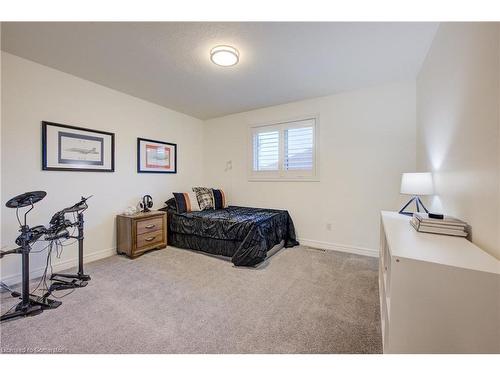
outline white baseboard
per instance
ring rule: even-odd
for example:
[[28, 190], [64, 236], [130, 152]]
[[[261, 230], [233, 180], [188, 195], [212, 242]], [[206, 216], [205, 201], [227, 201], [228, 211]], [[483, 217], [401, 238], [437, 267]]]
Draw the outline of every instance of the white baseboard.
[[[353, 246], [348, 245], [344, 245], [300, 238], [299, 241], [301, 245], [316, 248], [350, 253], [373, 257], [378, 257], [379, 253], [378, 250]], [[111, 256], [116, 254], [116, 248], [110, 248], [97, 251], [84, 255], [84, 263], [88, 263], [94, 261]], [[56, 263], [53, 264], [53, 269], [55, 273], [75, 266], [77, 263], [77, 258], [73, 258]], [[21, 273], [18, 273], [2, 277], [1, 281], [8, 285], [14, 285], [21, 282]], [[32, 269], [30, 273], [30, 279], [38, 278], [43, 275], [44, 267], [41, 267], [36, 269]]]
[[337, 251], [350, 253], [367, 256], [373, 257], [377, 257], [380, 255], [378, 250], [360, 247], [348, 245], [344, 245], [326, 242], [319, 241], [300, 238], [298, 240], [301, 245], [320, 249]]
[[[105, 249], [86, 254], [84, 256], [84, 264], [114, 255], [116, 254], [116, 248], [111, 248], [109, 249]], [[73, 258], [62, 261], [53, 263], [53, 271], [58, 272], [77, 266], [78, 262], [78, 258]], [[10, 275], [6, 276], [2, 275], [2, 279], [1, 281], [8, 285], [14, 285], [20, 283], [22, 274], [20, 273]], [[30, 269], [30, 280], [37, 278], [42, 276], [45, 268], [43, 265], [42, 267], [35, 269]]]

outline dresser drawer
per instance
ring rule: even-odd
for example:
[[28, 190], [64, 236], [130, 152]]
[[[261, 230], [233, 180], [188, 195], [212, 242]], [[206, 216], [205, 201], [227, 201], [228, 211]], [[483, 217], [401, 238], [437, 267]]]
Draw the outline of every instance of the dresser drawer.
[[157, 230], [159, 231], [145, 233], [137, 235], [137, 249], [139, 249], [156, 245], [160, 244], [164, 242], [164, 232], [161, 230]]
[[137, 224], [136, 231], [137, 235], [140, 235], [145, 233], [149, 233], [157, 231], [162, 230], [163, 223], [163, 219], [160, 217], [156, 217], [158, 218], [147, 219], [149, 220], [143, 220], [137, 221], [136, 226]]

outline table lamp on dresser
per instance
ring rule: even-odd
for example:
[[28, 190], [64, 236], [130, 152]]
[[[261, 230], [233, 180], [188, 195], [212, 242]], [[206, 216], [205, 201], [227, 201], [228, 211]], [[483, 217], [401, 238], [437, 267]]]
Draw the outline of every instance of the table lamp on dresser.
[[400, 194], [411, 195], [412, 197], [401, 209], [398, 213], [406, 215], [412, 216], [413, 212], [404, 211], [414, 201], [418, 213], [420, 211], [420, 207], [427, 213], [429, 212], [422, 202], [419, 196], [435, 194], [434, 192], [432, 173], [428, 172], [421, 173], [402, 173]]

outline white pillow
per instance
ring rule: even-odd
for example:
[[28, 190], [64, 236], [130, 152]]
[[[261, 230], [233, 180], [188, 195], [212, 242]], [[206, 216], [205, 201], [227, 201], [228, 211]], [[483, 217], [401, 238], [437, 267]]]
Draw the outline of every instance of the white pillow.
[[201, 211], [197, 197], [195, 192], [188, 192], [187, 194], [190, 202], [191, 210], [192, 211]]

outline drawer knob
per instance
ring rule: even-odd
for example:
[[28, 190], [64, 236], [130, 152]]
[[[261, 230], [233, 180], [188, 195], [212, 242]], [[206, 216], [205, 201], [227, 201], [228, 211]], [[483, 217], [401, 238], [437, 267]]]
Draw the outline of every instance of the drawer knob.
[[146, 225], [145, 228], [148, 229], [154, 228], [156, 225], [154, 224], [148, 224], [150, 225]]
[[149, 237], [145, 239], [145, 240], [149, 242], [155, 239], [157, 237], [155, 236], [151, 237]]

